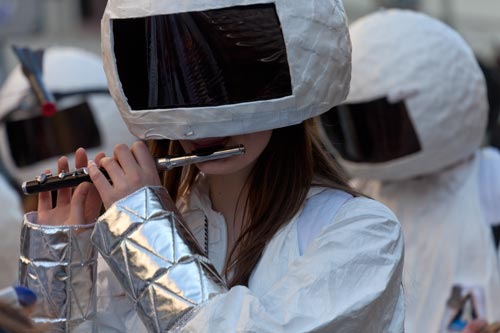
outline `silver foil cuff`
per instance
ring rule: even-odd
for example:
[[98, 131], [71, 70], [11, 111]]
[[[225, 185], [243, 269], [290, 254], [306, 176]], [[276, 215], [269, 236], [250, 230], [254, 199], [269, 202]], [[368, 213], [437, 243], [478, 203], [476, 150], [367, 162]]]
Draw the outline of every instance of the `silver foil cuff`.
[[72, 226], [56, 226], [40, 225], [28, 221], [36, 218], [36, 213], [28, 213], [24, 219], [21, 234], [21, 253], [19, 271], [19, 283], [34, 291], [38, 297], [37, 305], [31, 315], [36, 322], [49, 324], [50, 332], [95, 332], [96, 298], [95, 282], [97, 263], [97, 253], [89, 240], [94, 225]]
[[176, 325], [179, 320], [199, 305], [207, 301], [216, 295], [226, 291], [225, 283], [203, 253], [195, 238], [183, 222], [181, 216], [164, 187], [145, 187], [115, 203], [98, 220], [91, 239], [137, 307], [140, 316], [149, 332], [166, 332]]

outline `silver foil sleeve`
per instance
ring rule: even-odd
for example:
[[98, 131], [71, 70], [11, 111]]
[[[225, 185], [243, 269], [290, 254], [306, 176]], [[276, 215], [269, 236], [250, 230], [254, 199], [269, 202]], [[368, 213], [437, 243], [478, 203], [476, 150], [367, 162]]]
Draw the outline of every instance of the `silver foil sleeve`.
[[21, 234], [21, 252], [19, 272], [19, 283], [34, 291], [38, 297], [37, 305], [31, 315], [35, 322], [47, 324], [50, 332], [95, 332], [96, 300], [95, 280], [96, 274], [97, 253], [90, 241], [90, 236], [94, 225], [72, 226], [57, 226], [39, 225], [28, 220], [36, 220], [36, 213], [27, 213], [23, 224]]
[[149, 332], [166, 332], [177, 326], [202, 304], [217, 295], [226, 291], [225, 283], [203, 253], [194, 236], [186, 226], [164, 187], [145, 187], [115, 203], [99, 218], [92, 236], [93, 242], [116, 276], [129, 296], [136, 305], [139, 315]]

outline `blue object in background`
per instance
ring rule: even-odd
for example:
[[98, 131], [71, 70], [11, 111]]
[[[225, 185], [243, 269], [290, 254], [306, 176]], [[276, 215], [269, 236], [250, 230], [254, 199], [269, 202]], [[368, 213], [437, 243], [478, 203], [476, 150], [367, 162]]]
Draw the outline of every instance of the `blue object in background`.
[[31, 306], [35, 304], [37, 300], [37, 297], [35, 293], [31, 290], [25, 287], [21, 286], [15, 286], [14, 288], [16, 292], [18, 299], [19, 304], [21, 304], [21, 306], [26, 307]]

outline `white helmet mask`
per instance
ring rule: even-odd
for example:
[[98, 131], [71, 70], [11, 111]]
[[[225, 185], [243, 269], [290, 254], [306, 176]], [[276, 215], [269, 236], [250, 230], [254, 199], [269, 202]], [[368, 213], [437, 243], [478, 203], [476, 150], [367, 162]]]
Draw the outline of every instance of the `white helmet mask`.
[[86, 148], [89, 158], [101, 151], [112, 154], [114, 145], [118, 143], [130, 144], [136, 140], [130, 133], [120, 117], [107, 88], [107, 84], [100, 57], [92, 53], [79, 49], [67, 47], [53, 47], [45, 50], [42, 63], [43, 79], [46, 89], [56, 96], [57, 111], [55, 115], [48, 117], [42, 115], [41, 109], [19, 64], [10, 74], [0, 90], [0, 154], [3, 165], [8, 175], [21, 185], [25, 181], [30, 180], [48, 169], [56, 172], [58, 158], [65, 154], [72, 164], [75, 150], [80, 147]]
[[[342, 166], [354, 177], [384, 180], [399, 180], [434, 173], [469, 157], [479, 147], [484, 135], [488, 109], [484, 77], [469, 46], [457, 33], [444, 24], [426, 15], [412, 11], [392, 9], [373, 13], [352, 23], [350, 30], [353, 47], [353, 67], [350, 93], [345, 104], [322, 116], [323, 128], [338, 121], [330, 118], [335, 111], [343, 118], [344, 134], [339, 136], [334, 133], [329, 135], [333, 150]], [[333, 148], [341, 139], [347, 150]], [[392, 155], [387, 152], [393, 148]]]
[[344, 100], [348, 92], [351, 67], [351, 49], [343, 3], [339, 0], [299, 0], [291, 2], [284, 0], [221, 0], [217, 1], [197, 0], [192, 1], [174, 0], [109, 0], [102, 21], [102, 47], [106, 73], [110, 90], [122, 116], [132, 133], [143, 139], [191, 139], [237, 135], [293, 125], [324, 112]]

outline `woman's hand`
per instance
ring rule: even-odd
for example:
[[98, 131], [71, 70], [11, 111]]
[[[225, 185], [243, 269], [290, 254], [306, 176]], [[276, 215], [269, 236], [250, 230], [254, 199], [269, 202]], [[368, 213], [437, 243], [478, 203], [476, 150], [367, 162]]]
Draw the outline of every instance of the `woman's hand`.
[[[41, 192], [38, 196], [38, 223], [42, 225], [82, 225], [94, 222], [99, 215], [102, 204], [99, 194], [93, 185], [88, 181], [77, 186], [76, 189], [66, 188], [58, 190], [54, 209], [53, 205], [51, 192]], [[75, 167], [80, 168], [87, 165], [87, 156], [86, 152], [83, 148], [79, 148], [75, 154]], [[63, 156], [58, 161], [58, 173], [69, 170], [69, 166], [67, 158]], [[97, 162], [105, 155], [101, 153], [96, 156]]]
[[147, 186], [157, 186], [161, 184], [155, 163], [146, 145], [141, 141], [137, 141], [130, 148], [124, 144], [116, 145], [114, 149], [114, 157], [105, 157], [100, 160], [100, 166], [106, 170], [113, 184], [111, 184], [97, 166], [96, 163], [90, 162], [88, 166], [89, 174], [102, 199], [104, 206], [107, 209], [115, 202], [123, 198], [141, 188]]

